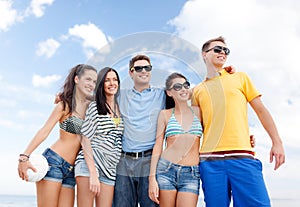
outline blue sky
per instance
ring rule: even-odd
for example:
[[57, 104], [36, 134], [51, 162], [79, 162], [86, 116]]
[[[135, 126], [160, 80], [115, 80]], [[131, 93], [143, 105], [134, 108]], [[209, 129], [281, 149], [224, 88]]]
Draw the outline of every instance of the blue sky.
[[[297, 134], [299, 126], [300, 108], [299, 58], [300, 38], [300, 3], [296, 0], [268, 0], [264, 1], [244, 0], [195, 0], [191, 1], [175, 0], [154, 1], [132, 0], [127, 1], [105, 0], [68, 0], [64, 1], [50, 0], [0, 0], [0, 91], [0, 129], [1, 133], [0, 162], [2, 169], [0, 176], [0, 194], [35, 194], [35, 184], [22, 182], [17, 176], [17, 164], [18, 154], [22, 152], [35, 133], [44, 123], [52, 109], [54, 96], [59, 90], [70, 68], [79, 63], [89, 62], [99, 50], [103, 52], [106, 46], [116, 42], [124, 44], [124, 51], [136, 45], [134, 41], [143, 42], [137, 37], [147, 37], [149, 41], [145, 44], [148, 49], [163, 35], [177, 36], [185, 45], [191, 44], [199, 49], [205, 40], [221, 35], [225, 37], [231, 52], [227, 63], [235, 66], [237, 70], [247, 72], [263, 95], [262, 99], [274, 118], [283, 141], [287, 156], [287, 163], [275, 172], [273, 168], [274, 164], [269, 164], [268, 159], [271, 143], [266, 133], [251, 109], [249, 112], [251, 131], [256, 136], [257, 144], [256, 151], [263, 164], [265, 178], [271, 197], [279, 199], [296, 198], [300, 192], [300, 178], [297, 170], [300, 166], [300, 142]], [[196, 76], [192, 75], [189, 61], [179, 55], [170, 54], [159, 48], [152, 48], [153, 62], [154, 68], [164, 71], [178, 70], [189, 76], [194, 84], [203, 77], [204, 65], [200, 63]], [[128, 84], [126, 69], [131, 51], [114, 62], [113, 66], [120, 71], [124, 85]], [[57, 139], [57, 128], [35, 152], [41, 152]], [[153, 32], [153, 39], [149, 38], [149, 32]], [[116, 54], [104, 51], [107, 56]], [[158, 83], [164, 81], [157, 77]]]

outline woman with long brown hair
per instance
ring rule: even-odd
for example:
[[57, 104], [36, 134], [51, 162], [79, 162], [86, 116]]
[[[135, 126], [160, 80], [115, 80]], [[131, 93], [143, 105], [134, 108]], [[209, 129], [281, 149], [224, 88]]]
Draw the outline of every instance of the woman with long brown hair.
[[59, 138], [53, 145], [45, 150], [43, 154], [48, 161], [49, 169], [44, 178], [36, 183], [37, 197], [37, 205], [40, 207], [55, 207], [59, 206], [64, 207], [73, 207], [75, 198], [75, 184], [74, 169], [75, 160], [81, 145], [80, 141], [81, 139], [81, 127], [85, 114], [86, 109], [92, 98], [96, 83], [97, 75], [96, 69], [91, 66], [83, 64], [80, 64], [72, 68], [66, 79], [62, 90], [59, 94], [57, 100], [59, 100], [43, 127], [38, 131], [22, 154], [20, 154], [18, 169], [19, 176], [24, 180], [28, 181], [27, 169], [36, 170], [29, 160], [30, 154], [45, 140], [51, 132], [56, 124], [59, 123]]

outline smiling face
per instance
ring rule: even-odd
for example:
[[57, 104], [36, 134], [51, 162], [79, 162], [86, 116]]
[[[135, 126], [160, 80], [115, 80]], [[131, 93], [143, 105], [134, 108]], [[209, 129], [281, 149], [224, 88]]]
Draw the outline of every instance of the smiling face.
[[76, 76], [75, 79], [76, 87], [76, 91], [80, 92], [80, 93], [84, 94], [85, 97], [91, 97], [93, 94], [96, 84], [97, 76], [97, 72], [93, 70], [88, 69], [84, 69], [84, 71], [80, 77]]
[[[141, 70], [143, 71], [138, 72], [133, 68], [131, 68], [129, 72], [130, 77], [133, 79], [135, 87], [138, 88], [145, 89], [143, 88], [148, 88], [149, 86], [150, 81], [151, 77], [151, 71], [147, 71], [144, 69]], [[142, 59], [144, 60], [138, 60], [134, 62], [133, 67], [138, 66], [146, 66], [151, 64], [146, 60]]]
[[[189, 99], [190, 90], [189, 83], [188, 85], [186, 79], [182, 78], [174, 78], [170, 87], [167, 91], [168, 96], [172, 97], [174, 100], [175, 101], [188, 101]], [[174, 85], [177, 86], [175, 85], [181, 86], [181, 90], [180, 87], [174, 87]]]
[[104, 83], [104, 87], [105, 95], [108, 96], [112, 96], [116, 94], [117, 93], [119, 84], [118, 83], [118, 78], [115, 72], [113, 71], [111, 71], [107, 73]]
[[208, 48], [209, 48], [209, 51], [206, 51], [202, 52], [203, 59], [204, 59], [206, 64], [211, 64], [218, 68], [222, 68], [225, 63], [227, 59], [227, 55], [225, 53], [222, 49], [220, 53], [215, 52], [214, 49], [210, 49], [213, 48], [216, 46], [226, 47], [226, 46], [223, 42], [219, 41], [213, 41], [215, 42], [211, 42]]

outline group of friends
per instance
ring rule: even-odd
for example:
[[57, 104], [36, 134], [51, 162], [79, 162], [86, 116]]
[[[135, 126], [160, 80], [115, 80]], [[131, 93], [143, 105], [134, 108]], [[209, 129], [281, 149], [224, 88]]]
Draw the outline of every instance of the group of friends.
[[27, 169], [35, 169], [29, 160], [30, 154], [46, 139], [57, 123], [59, 123], [59, 139], [42, 153], [49, 163], [49, 169], [45, 177], [36, 183], [37, 195], [37, 206], [42, 207], [74, 207], [76, 186], [77, 207], [138, 207], [152, 207], [156, 206], [167, 207], [197, 206], [201, 180], [205, 204], [209, 207], [221, 206], [228, 207], [232, 199], [235, 206], [271, 206], [269, 197], [262, 173], [262, 163], [254, 156], [253, 143], [250, 138], [246, 105], [250, 104], [271, 139], [270, 162], [275, 161], [275, 171], [286, 161], [283, 144], [271, 115], [261, 101], [261, 94], [256, 88], [246, 73], [223, 68], [230, 51], [226, 45], [224, 38], [220, 36], [204, 43], [202, 49], [202, 57], [206, 65], [207, 72], [206, 79], [191, 89], [188, 79], [180, 73], [172, 73], [167, 77], [164, 88], [150, 86], [152, 67], [150, 58], [142, 54], [134, 56], [129, 62], [129, 74], [134, 84], [132, 88], [120, 89], [120, 79], [117, 71], [109, 66], [98, 71], [93, 66], [80, 64], [72, 68], [64, 83], [62, 90], [56, 98], [56, 105], [45, 124], [36, 134], [19, 158], [18, 173], [23, 180], [28, 180]]

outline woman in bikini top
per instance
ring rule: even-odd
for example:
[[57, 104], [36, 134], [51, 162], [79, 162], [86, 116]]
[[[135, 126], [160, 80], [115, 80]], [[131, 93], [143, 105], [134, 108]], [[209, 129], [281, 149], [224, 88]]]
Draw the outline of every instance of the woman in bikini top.
[[156, 142], [153, 149], [149, 180], [149, 188], [148, 192], [151, 199], [162, 207], [167, 206], [192, 206], [196, 207], [198, 198], [200, 181], [198, 163], [199, 165], [199, 155], [200, 139], [202, 135], [202, 127], [200, 119], [200, 112], [198, 107], [191, 107], [188, 102], [191, 94], [190, 85], [186, 78], [182, 75], [177, 73], [173, 73], [166, 79], [166, 92], [168, 97], [172, 97], [175, 106], [161, 111], [158, 118]]
[[36, 183], [37, 191], [37, 206], [57, 206], [74, 207], [75, 190], [75, 179], [73, 170], [73, 166], [75, 162], [76, 156], [80, 148], [80, 133], [81, 127], [86, 109], [90, 101], [95, 88], [97, 76], [97, 70], [91, 66], [82, 64], [79, 64], [71, 69], [70, 72], [65, 81], [62, 92], [59, 93], [56, 102], [57, 103], [45, 124], [36, 134], [23, 153], [20, 155], [18, 169], [19, 177], [24, 180], [28, 181], [27, 169], [34, 169], [29, 160], [30, 155], [48, 136], [52, 131], [56, 124], [59, 123], [59, 137], [53, 145], [45, 150], [43, 154], [48, 161], [49, 169], [44, 178]]

